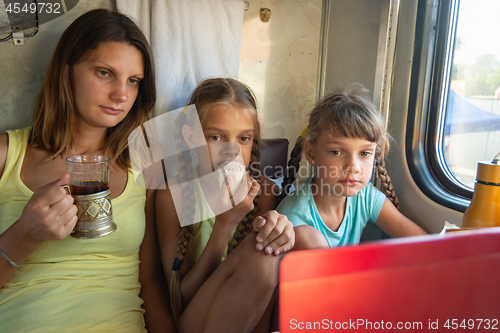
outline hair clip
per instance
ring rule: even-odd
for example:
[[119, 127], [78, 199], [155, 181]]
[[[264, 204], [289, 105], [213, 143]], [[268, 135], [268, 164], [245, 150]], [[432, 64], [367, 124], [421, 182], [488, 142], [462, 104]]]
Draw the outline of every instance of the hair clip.
[[181, 266], [182, 266], [183, 262], [183, 260], [179, 260], [178, 258], [175, 258], [172, 269], [172, 271], [179, 271]]
[[300, 136], [304, 138], [306, 138], [306, 135], [307, 137], [309, 131], [309, 127], [307, 125], [301, 133]]

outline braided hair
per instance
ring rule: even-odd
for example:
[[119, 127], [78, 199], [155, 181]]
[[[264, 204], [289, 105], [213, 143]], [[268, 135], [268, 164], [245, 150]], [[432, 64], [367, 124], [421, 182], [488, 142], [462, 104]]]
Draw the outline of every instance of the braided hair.
[[359, 84], [351, 84], [344, 90], [338, 90], [323, 98], [314, 108], [310, 114], [308, 127], [298, 138], [292, 151], [285, 176], [282, 185], [283, 189], [280, 196], [280, 200], [288, 195], [292, 184], [296, 177], [302, 155], [304, 142], [308, 140], [313, 144], [317, 142], [318, 138], [325, 133], [335, 136], [351, 138], [362, 138], [377, 143], [375, 155], [375, 170], [382, 183], [382, 191], [399, 210], [399, 203], [390, 179], [385, 168], [384, 155], [389, 149], [389, 138], [384, 121], [375, 105], [370, 100], [368, 90]]
[[[174, 134], [176, 139], [176, 151], [182, 151], [177, 157], [177, 165], [179, 172], [179, 181], [183, 183], [182, 194], [183, 203], [182, 214], [179, 218], [182, 226], [178, 238], [176, 256], [174, 262], [169, 286], [172, 311], [176, 322], [183, 310], [182, 297], [180, 289], [180, 278], [178, 272], [182, 264], [192, 237], [193, 228], [192, 223], [194, 218], [196, 202], [193, 183], [187, 181], [193, 179], [193, 168], [191, 162], [191, 156], [189, 148], [182, 134], [182, 126], [191, 124], [191, 119], [181, 111], [176, 119], [176, 129]], [[255, 97], [251, 90], [241, 82], [230, 78], [215, 78], [202, 81], [192, 93], [189, 104], [196, 106], [197, 114], [202, 124], [208, 110], [215, 106], [222, 105], [239, 106], [244, 110], [253, 114], [255, 120], [254, 124], [255, 134], [252, 146], [250, 164], [258, 165], [260, 158], [260, 148], [261, 144], [260, 127], [257, 115], [257, 107]], [[257, 215], [259, 196], [256, 196], [253, 201], [254, 207], [238, 224], [228, 250], [228, 254], [235, 249], [252, 229], [252, 222]], [[250, 168], [250, 176], [258, 178], [260, 174], [258, 168]]]

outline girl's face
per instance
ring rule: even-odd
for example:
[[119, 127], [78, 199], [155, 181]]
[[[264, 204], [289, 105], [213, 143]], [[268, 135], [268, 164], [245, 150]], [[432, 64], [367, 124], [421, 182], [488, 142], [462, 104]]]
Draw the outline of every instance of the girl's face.
[[212, 172], [231, 161], [235, 161], [243, 164], [247, 169], [250, 162], [251, 154], [255, 132], [254, 119], [250, 112], [238, 106], [221, 105], [217, 105], [208, 110], [201, 123], [205, 139], [208, 145]]
[[334, 195], [348, 197], [357, 194], [370, 180], [373, 168], [376, 144], [365, 139], [359, 138], [334, 137], [327, 135], [321, 135], [315, 144], [306, 141], [304, 147], [305, 154], [308, 162], [316, 167], [316, 174], [314, 182], [322, 190]]
[[77, 119], [80, 127], [105, 128], [114, 127], [125, 118], [135, 102], [139, 89], [139, 82], [144, 76], [144, 62], [142, 54], [137, 48], [127, 43], [113, 42], [103, 42], [95, 49], [87, 51], [71, 68], [70, 77], [71, 87], [74, 98]]

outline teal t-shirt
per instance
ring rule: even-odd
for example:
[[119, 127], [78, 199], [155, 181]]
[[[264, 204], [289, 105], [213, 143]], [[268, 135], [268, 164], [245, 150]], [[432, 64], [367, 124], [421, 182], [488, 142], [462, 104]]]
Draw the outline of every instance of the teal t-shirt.
[[343, 220], [337, 231], [333, 231], [327, 227], [321, 218], [316, 206], [311, 190], [311, 183], [314, 176], [306, 181], [303, 186], [290, 194], [278, 205], [277, 210], [281, 214], [286, 215], [295, 227], [302, 225], [309, 225], [319, 230], [325, 237], [330, 247], [359, 244], [362, 232], [368, 221], [375, 222], [381, 210], [386, 196], [370, 183], [355, 195], [347, 198], [345, 213]]

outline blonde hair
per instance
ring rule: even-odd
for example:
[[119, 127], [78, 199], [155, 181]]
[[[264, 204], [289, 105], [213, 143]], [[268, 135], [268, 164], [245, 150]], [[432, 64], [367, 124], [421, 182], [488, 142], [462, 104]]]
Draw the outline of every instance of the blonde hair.
[[[176, 120], [176, 131], [174, 135], [176, 139], [176, 151], [184, 151], [176, 157], [179, 174], [179, 182], [185, 182], [182, 192], [183, 205], [182, 214], [179, 218], [182, 225], [188, 226], [182, 227], [178, 237], [178, 244], [169, 286], [170, 290], [171, 304], [175, 320], [176, 322], [183, 309], [178, 272], [183, 261], [192, 237], [194, 210], [188, 207], [195, 207], [196, 199], [192, 183], [186, 181], [193, 179], [193, 169], [191, 163], [191, 156], [188, 146], [181, 133], [182, 127], [191, 123], [186, 114], [180, 112]], [[254, 115], [254, 125], [255, 135], [252, 147], [250, 164], [259, 162], [261, 141], [260, 126], [257, 115], [257, 108], [255, 98], [251, 90], [241, 82], [230, 78], [215, 78], [205, 80], [199, 84], [192, 94], [189, 103], [196, 106], [198, 117], [202, 123], [209, 110], [217, 105], [222, 105], [238, 106]], [[253, 201], [254, 207], [237, 225], [231, 245], [228, 250], [228, 254], [235, 249], [252, 229], [252, 222], [256, 215], [259, 199], [257, 195]], [[250, 167], [250, 176], [256, 178], [260, 176], [259, 170]]]
[[77, 18], [64, 32], [59, 41], [46, 74], [44, 85], [37, 98], [34, 115], [34, 123], [29, 142], [34, 147], [45, 149], [50, 153], [52, 158], [71, 148], [75, 141], [75, 113], [74, 98], [70, 84], [70, 68], [88, 51], [96, 48], [102, 43], [112, 41], [130, 44], [136, 48], [142, 53], [144, 61], [144, 79], [139, 82], [139, 91], [134, 104], [125, 119], [114, 127], [107, 129], [104, 151], [108, 150], [113, 153], [112, 159], [123, 169], [130, 169], [131, 164], [128, 149], [128, 136], [132, 131], [150, 118], [156, 99], [155, 76], [153, 54], [145, 37], [138, 26], [128, 17], [119, 13], [102, 9], [97, 9], [88, 12]]
[[384, 121], [377, 108], [370, 99], [368, 90], [359, 84], [351, 84], [344, 90], [337, 90], [319, 101], [310, 114], [307, 135], [299, 136], [293, 149], [288, 164], [287, 172], [283, 182], [283, 190], [280, 197], [284, 198], [289, 192], [301, 159], [304, 143], [307, 138], [314, 145], [319, 137], [326, 134], [335, 137], [362, 138], [377, 144], [375, 156], [375, 168], [382, 184], [382, 190], [399, 210], [399, 204], [390, 179], [385, 168], [384, 156], [389, 147], [389, 138]]

